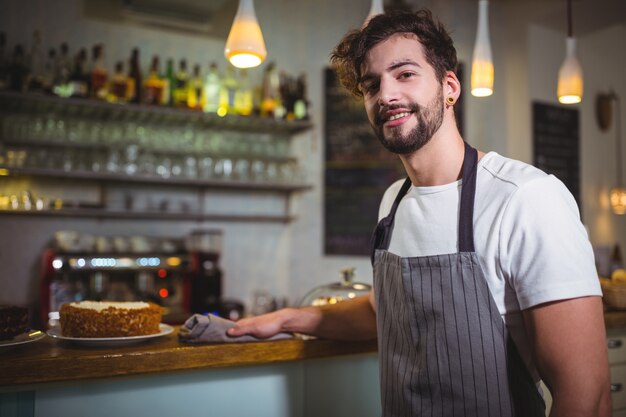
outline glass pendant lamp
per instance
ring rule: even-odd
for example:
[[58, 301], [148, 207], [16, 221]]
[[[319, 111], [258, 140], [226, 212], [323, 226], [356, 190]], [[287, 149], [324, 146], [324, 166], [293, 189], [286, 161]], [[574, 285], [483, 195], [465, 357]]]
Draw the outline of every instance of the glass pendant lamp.
[[225, 55], [232, 65], [239, 68], [251, 68], [260, 65], [267, 56], [267, 52], [262, 33], [255, 14], [253, 0], [240, 0], [237, 12], [226, 43], [225, 50]]
[[362, 26], [363, 27], [365, 27], [373, 17], [379, 14], [383, 14], [384, 12], [383, 0], [372, 0], [370, 10]]
[[582, 69], [576, 56], [576, 40], [573, 36], [572, 19], [571, 0], [566, 0], [567, 4], [568, 34], [566, 41], [566, 56], [560, 68], [558, 82], [557, 91], [558, 101], [563, 104], [574, 104], [582, 101], [583, 89], [583, 78]]
[[471, 72], [471, 95], [478, 97], [486, 97], [493, 94], [494, 70], [489, 34], [488, 12], [489, 0], [479, 0], [478, 26], [475, 44], [473, 52], [473, 56]]

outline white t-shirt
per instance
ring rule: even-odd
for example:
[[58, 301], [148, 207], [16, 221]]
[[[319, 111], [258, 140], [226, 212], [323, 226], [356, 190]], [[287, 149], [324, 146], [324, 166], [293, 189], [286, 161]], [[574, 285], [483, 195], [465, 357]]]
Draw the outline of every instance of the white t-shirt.
[[[478, 162], [474, 215], [474, 246], [491, 293], [524, 360], [536, 382], [540, 379], [531, 358], [530, 347], [524, 329], [521, 311], [544, 302], [601, 294], [592, 248], [573, 197], [561, 181], [528, 164], [503, 157], [491, 151]], [[425, 256], [458, 252], [458, 228], [461, 180], [446, 185], [425, 187], [411, 187], [399, 205], [388, 251], [402, 257]], [[401, 179], [387, 189], [380, 204], [379, 219], [387, 215], [402, 184]]]

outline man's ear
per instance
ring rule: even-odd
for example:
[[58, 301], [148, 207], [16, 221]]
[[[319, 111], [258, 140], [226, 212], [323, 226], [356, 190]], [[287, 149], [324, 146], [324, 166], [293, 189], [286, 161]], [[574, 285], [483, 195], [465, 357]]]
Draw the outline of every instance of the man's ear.
[[453, 102], [457, 101], [460, 95], [461, 91], [461, 85], [456, 75], [453, 71], [447, 71], [444, 76], [443, 83], [443, 91], [444, 97], [447, 101], [448, 96], [453, 98]]

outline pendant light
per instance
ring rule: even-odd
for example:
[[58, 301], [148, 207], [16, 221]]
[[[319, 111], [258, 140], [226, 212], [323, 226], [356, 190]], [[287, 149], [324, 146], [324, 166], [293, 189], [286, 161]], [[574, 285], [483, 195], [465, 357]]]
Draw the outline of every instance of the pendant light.
[[478, 24], [475, 44], [473, 52], [473, 56], [471, 72], [471, 95], [478, 97], [486, 97], [493, 94], [494, 70], [489, 34], [488, 11], [488, 0], [479, 0]]
[[373, 17], [379, 14], [383, 14], [384, 12], [383, 0], [372, 0], [370, 10], [362, 26], [363, 27], [365, 27]]
[[255, 67], [261, 64], [267, 55], [265, 44], [262, 33], [255, 14], [253, 0], [239, 0], [239, 6], [225, 46], [225, 55], [232, 65], [239, 68], [248, 68]]
[[568, 33], [566, 41], [566, 56], [560, 68], [558, 82], [557, 91], [558, 101], [563, 104], [574, 104], [582, 101], [583, 89], [583, 78], [582, 69], [576, 57], [576, 40], [573, 36], [572, 19], [572, 11], [571, 0], [566, 0], [567, 6], [567, 15]]

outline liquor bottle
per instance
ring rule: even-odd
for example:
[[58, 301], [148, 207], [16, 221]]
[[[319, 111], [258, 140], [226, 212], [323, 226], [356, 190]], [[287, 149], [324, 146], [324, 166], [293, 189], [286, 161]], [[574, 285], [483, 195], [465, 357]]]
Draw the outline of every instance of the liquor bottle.
[[235, 78], [235, 67], [228, 65], [226, 72], [221, 80], [220, 91], [220, 107], [217, 113], [221, 115], [232, 114], [236, 114], [235, 105], [235, 98], [237, 87], [237, 82]]
[[148, 76], [144, 82], [143, 103], [150, 105], [159, 105], [163, 102], [164, 86], [163, 78], [160, 73], [160, 61], [158, 55], [153, 55]]
[[98, 98], [102, 98], [106, 97], [107, 75], [107, 71], [104, 59], [104, 47], [102, 44], [98, 44], [93, 47], [93, 64], [91, 68], [91, 96]]
[[189, 75], [187, 71], [187, 63], [185, 59], [181, 59], [179, 63], [179, 69], [176, 73], [175, 80], [175, 87], [173, 93], [173, 99], [175, 107], [187, 107], [187, 91], [188, 87]]
[[245, 116], [252, 114], [253, 108], [253, 89], [251, 88], [248, 76], [248, 73], [246, 69], [239, 69], [239, 79], [237, 84], [237, 88], [235, 98], [235, 110], [237, 114]]
[[87, 52], [83, 47], [75, 57], [74, 66], [69, 80], [70, 88], [69, 87], [71, 97], [88, 97], [88, 88], [87, 79], [89, 78], [85, 73], [85, 67], [87, 59]]
[[6, 35], [4, 32], [0, 32], [0, 90], [5, 90], [8, 86], [8, 78], [9, 62], [7, 49], [6, 42]]
[[62, 43], [60, 46], [60, 53], [57, 61], [56, 70], [56, 79], [55, 84], [60, 85], [66, 84], [69, 82], [69, 78], [72, 71], [72, 61], [70, 57], [69, 50], [67, 43]]
[[163, 104], [169, 106], [173, 106], [174, 104], [173, 99], [175, 86], [175, 82], [174, 59], [168, 59], [166, 67], [164, 91]]
[[297, 82], [297, 86], [296, 99], [294, 106], [294, 112], [296, 120], [308, 120], [309, 116], [309, 102], [307, 96], [307, 83], [305, 74], [301, 74], [298, 78]]
[[139, 48], [133, 48], [131, 54], [129, 72], [128, 77], [131, 83], [131, 96], [129, 99], [130, 102], [135, 103], [141, 103], [142, 99], [141, 95], [143, 83], [142, 82], [142, 76], [140, 68], [139, 52]]
[[56, 61], [54, 70], [53, 93], [61, 97], [68, 97], [72, 95], [71, 87], [69, 83], [70, 76], [72, 72], [73, 64], [69, 54], [69, 49], [67, 43], [62, 43], [59, 50], [59, 54]]
[[215, 113], [218, 111], [220, 104], [220, 76], [217, 64], [213, 62], [209, 65], [209, 70], [205, 78], [203, 89], [204, 102], [203, 111], [209, 113]]
[[193, 69], [192, 77], [190, 79], [188, 83], [187, 94], [187, 107], [191, 109], [198, 110], [202, 110], [204, 104], [203, 95], [203, 85], [202, 78], [200, 72], [200, 65], [196, 64]]
[[54, 85], [55, 77], [55, 69], [57, 60], [56, 55], [56, 50], [50, 47], [47, 58], [44, 65], [44, 71], [42, 79], [42, 87], [43, 91], [47, 93], [51, 93]]
[[26, 64], [26, 60], [23, 46], [20, 44], [16, 44], [14, 48], [12, 59], [9, 65], [9, 69], [8, 73], [9, 79], [9, 89], [15, 91], [24, 91], [26, 81], [28, 74], [28, 68]]
[[274, 62], [270, 62], [264, 72], [262, 88], [262, 98], [260, 111], [262, 116], [271, 117], [280, 117], [280, 109], [282, 105], [280, 90], [280, 77], [278, 71]]
[[27, 82], [27, 89], [33, 91], [41, 91], [42, 87], [44, 67], [44, 56], [41, 45], [41, 33], [37, 30], [33, 32], [33, 38], [31, 48], [28, 57], [28, 63], [27, 63], [30, 73]]
[[123, 103], [127, 101], [130, 94], [130, 84], [128, 78], [124, 72], [123, 67], [123, 62], [120, 61], [115, 64], [115, 71], [110, 81], [110, 86], [108, 90], [107, 100], [112, 102]]

